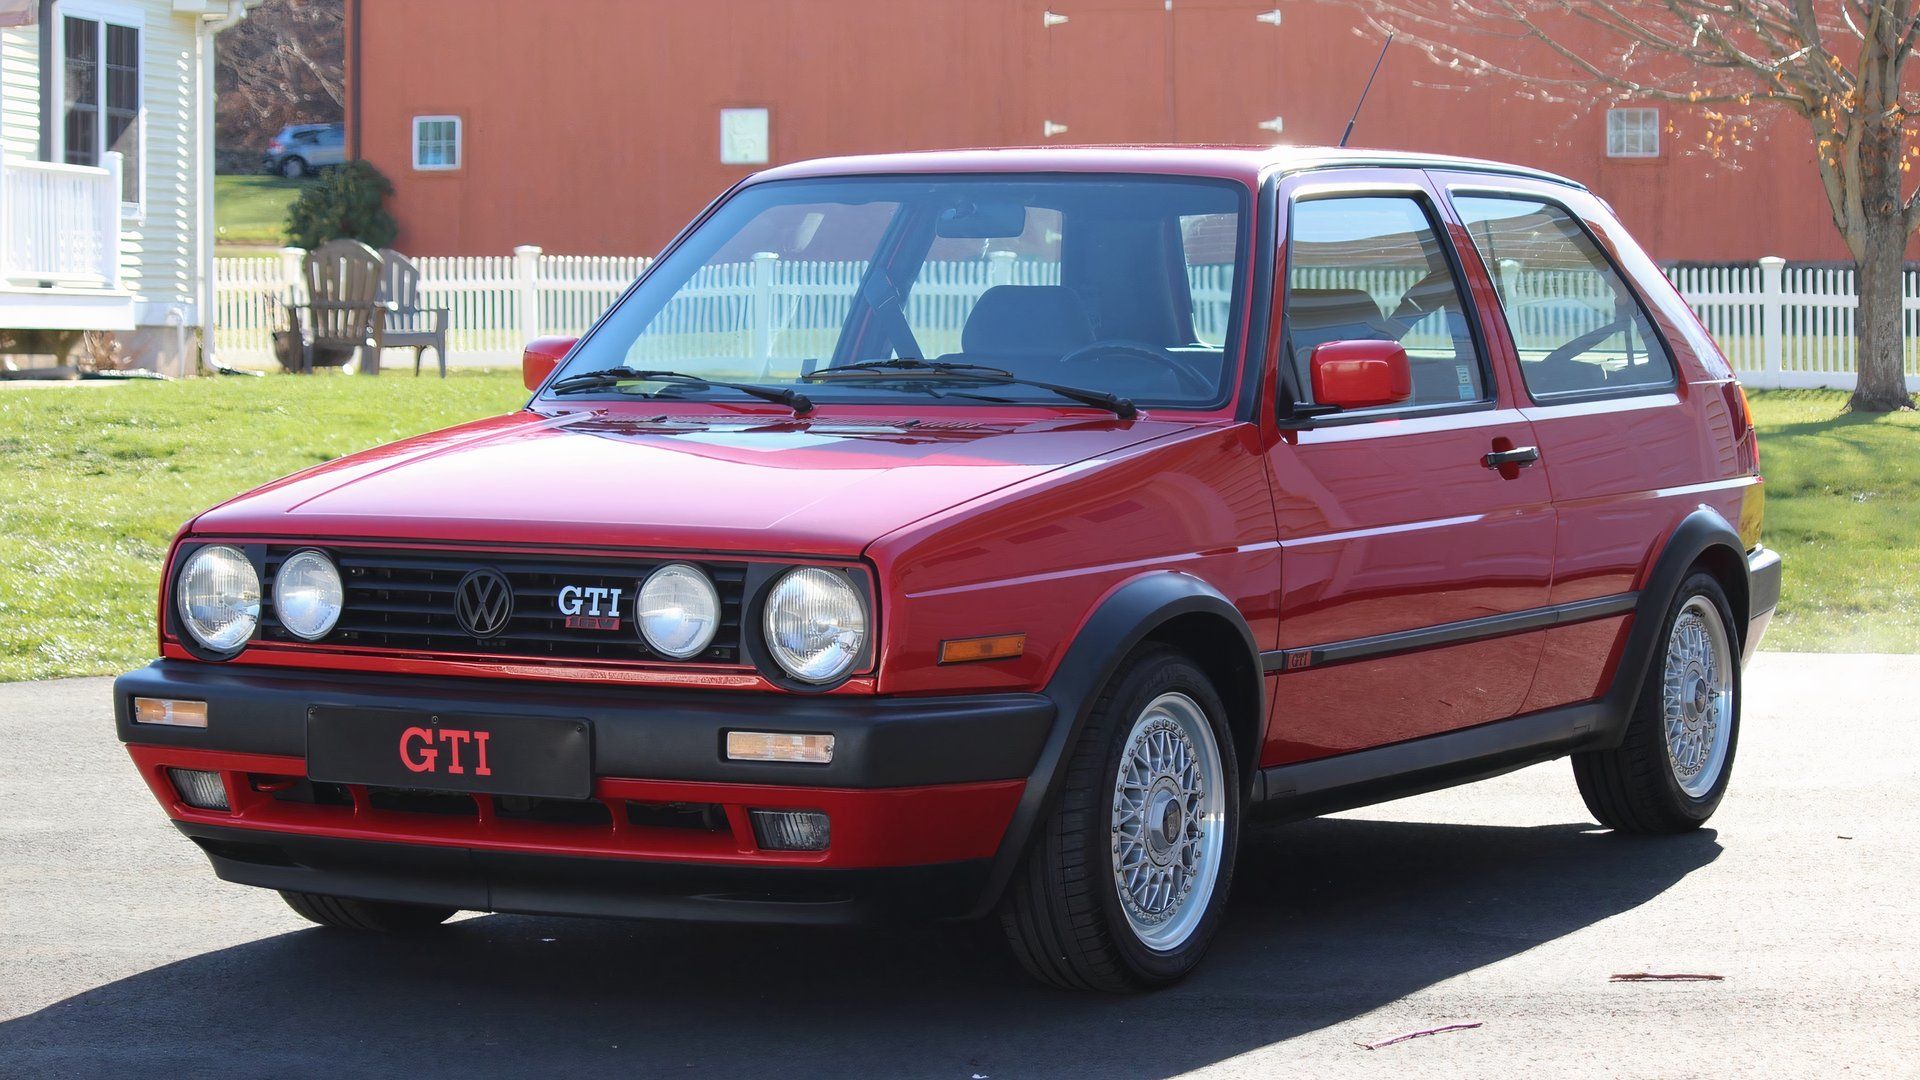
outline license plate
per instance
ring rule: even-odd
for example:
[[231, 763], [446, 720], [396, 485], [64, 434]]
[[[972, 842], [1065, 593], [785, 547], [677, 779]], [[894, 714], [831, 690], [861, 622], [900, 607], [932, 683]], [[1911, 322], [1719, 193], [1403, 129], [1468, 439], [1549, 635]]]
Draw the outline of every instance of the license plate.
[[317, 781], [388, 787], [584, 800], [592, 792], [591, 727], [582, 719], [421, 712], [416, 710], [315, 706], [308, 710], [307, 751], [309, 777]]

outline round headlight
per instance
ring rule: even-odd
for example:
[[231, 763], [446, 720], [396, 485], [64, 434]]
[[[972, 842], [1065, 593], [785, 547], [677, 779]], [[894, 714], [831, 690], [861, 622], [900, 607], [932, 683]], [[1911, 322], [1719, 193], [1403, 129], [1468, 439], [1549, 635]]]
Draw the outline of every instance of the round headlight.
[[860, 593], [842, 574], [819, 568], [801, 568], [788, 572], [774, 587], [766, 602], [764, 626], [767, 645], [778, 664], [796, 679], [814, 683], [829, 682], [844, 674], [861, 656], [867, 635], [867, 613]]
[[245, 555], [234, 547], [218, 545], [202, 548], [190, 556], [178, 577], [178, 612], [185, 628], [198, 643], [210, 650], [224, 653], [237, 649], [253, 636], [258, 620], [261, 596], [258, 575]]
[[344, 593], [340, 575], [332, 561], [321, 551], [309, 549], [298, 552], [284, 562], [275, 576], [273, 590], [275, 615], [286, 630], [298, 638], [311, 641], [320, 639], [333, 629], [343, 610]]
[[636, 607], [636, 618], [645, 641], [656, 652], [675, 659], [686, 659], [705, 651], [712, 642], [720, 622], [720, 600], [714, 587], [702, 570], [687, 564], [675, 563], [660, 567], [647, 577], [641, 586]]

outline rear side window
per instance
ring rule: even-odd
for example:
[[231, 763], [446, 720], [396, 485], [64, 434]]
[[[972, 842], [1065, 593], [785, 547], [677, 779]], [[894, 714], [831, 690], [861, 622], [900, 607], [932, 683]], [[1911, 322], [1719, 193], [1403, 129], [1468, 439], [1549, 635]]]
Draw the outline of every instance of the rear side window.
[[1412, 406], [1477, 402], [1488, 396], [1464, 301], [1432, 219], [1421, 201], [1411, 196], [1344, 196], [1300, 201], [1291, 210], [1285, 325], [1290, 356], [1303, 394], [1310, 385], [1310, 357], [1317, 346], [1340, 340], [1386, 340], [1399, 342], [1407, 351], [1413, 378]]
[[1552, 203], [1523, 197], [1456, 196], [1453, 203], [1491, 274], [1519, 354], [1524, 381], [1533, 397], [1669, 387], [1674, 381], [1674, 365], [1640, 303], [1593, 238], [1571, 213]]

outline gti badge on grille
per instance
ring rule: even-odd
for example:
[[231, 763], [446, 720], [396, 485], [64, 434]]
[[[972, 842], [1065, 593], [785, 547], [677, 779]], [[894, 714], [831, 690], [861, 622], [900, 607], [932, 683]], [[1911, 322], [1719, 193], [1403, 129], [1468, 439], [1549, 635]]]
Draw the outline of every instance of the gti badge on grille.
[[455, 613], [461, 627], [476, 639], [490, 638], [505, 629], [512, 615], [514, 606], [512, 587], [504, 575], [490, 568], [481, 568], [468, 573], [460, 582], [456, 590]]
[[621, 627], [620, 602], [624, 590], [570, 585], [560, 588], [556, 601], [560, 612], [565, 617], [565, 626], [570, 629], [617, 630]]

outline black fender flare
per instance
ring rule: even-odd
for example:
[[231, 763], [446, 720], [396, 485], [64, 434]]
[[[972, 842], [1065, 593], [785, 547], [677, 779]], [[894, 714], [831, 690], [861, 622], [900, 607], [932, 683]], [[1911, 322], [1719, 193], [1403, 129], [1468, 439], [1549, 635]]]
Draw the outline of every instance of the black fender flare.
[[1727, 580], [1729, 599], [1734, 608], [1736, 627], [1730, 627], [1737, 641], [1745, 635], [1748, 600], [1745, 547], [1737, 531], [1719, 512], [1704, 506], [1689, 513], [1671, 533], [1638, 592], [1631, 629], [1605, 700], [1606, 730], [1596, 733], [1595, 748], [1611, 748], [1619, 744], [1648, 675], [1667, 611], [1689, 571], [1704, 557], [1729, 559], [1742, 570]]
[[990, 877], [974, 915], [985, 915], [993, 909], [1025, 853], [1034, 832], [1054, 808], [1070, 756], [1101, 693], [1136, 646], [1173, 619], [1196, 614], [1215, 616], [1234, 628], [1243, 647], [1257, 709], [1251, 746], [1232, 748], [1242, 753], [1242, 798], [1246, 796], [1258, 771], [1255, 756], [1265, 717], [1264, 681], [1256, 639], [1238, 608], [1213, 586], [1193, 575], [1176, 571], [1156, 571], [1131, 579], [1108, 594], [1083, 623], [1044, 691], [1056, 706], [1054, 721], [991, 866]]

